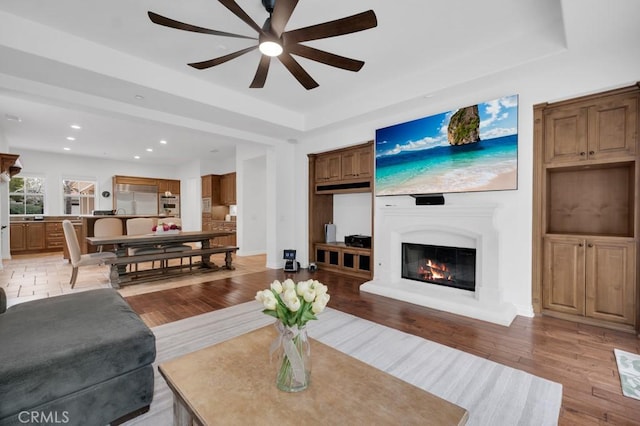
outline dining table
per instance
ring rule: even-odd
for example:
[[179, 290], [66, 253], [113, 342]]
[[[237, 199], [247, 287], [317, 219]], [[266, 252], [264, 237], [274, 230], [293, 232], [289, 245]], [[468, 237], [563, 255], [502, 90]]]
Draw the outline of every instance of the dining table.
[[[112, 249], [117, 256], [116, 260], [111, 264], [110, 283], [117, 288], [121, 284], [135, 280], [137, 276], [142, 276], [146, 274], [127, 272], [127, 265], [137, 263], [141, 258], [145, 261], [164, 260], [173, 257], [181, 257], [179, 252], [171, 254], [160, 252], [156, 255], [150, 254], [139, 256], [131, 254], [130, 248], [156, 248], [183, 244], [196, 243], [192, 250], [184, 251], [184, 257], [201, 256], [201, 261], [197, 266], [201, 269], [215, 270], [220, 269], [211, 259], [211, 254], [219, 251], [216, 247], [212, 247], [211, 240], [235, 234], [235, 231], [173, 231], [155, 232], [149, 234], [91, 237], [86, 237], [87, 243], [92, 246]], [[156, 272], [166, 273], [168, 268], [163, 266]], [[238, 247], [229, 247], [220, 250], [235, 251]]]

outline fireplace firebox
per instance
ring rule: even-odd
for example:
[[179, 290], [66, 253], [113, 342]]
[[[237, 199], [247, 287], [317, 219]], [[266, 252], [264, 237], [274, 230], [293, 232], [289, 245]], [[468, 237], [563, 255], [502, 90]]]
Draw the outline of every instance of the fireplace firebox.
[[475, 291], [476, 249], [407, 243], [402, 243], [402, 278], [435, 284], [471, 291]]

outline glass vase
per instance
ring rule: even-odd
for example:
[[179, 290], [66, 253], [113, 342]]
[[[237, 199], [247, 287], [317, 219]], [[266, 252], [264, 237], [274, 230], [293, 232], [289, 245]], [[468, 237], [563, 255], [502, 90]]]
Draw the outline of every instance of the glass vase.
[[309, 386], [311, 368], [310, 345], [308, 338], [306, 326], [299, 327], [295, 326], [290, 327], [284, 326], [280, 321], [276, 325], [279, 333], [278, 342], [273, 359], [276, 366], [276, 384], [278, 389], [288, 392], [297, 392], [305, 389]]

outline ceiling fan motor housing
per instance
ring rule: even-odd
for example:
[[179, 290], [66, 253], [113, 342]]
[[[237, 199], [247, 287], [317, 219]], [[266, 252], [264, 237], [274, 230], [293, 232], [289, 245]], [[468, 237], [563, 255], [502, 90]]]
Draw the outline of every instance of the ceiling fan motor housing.
[[275, 1], [277, 0], [262, 0], [262, 3], [268, 13], [271, 14], [273, 11], [275, 5]]

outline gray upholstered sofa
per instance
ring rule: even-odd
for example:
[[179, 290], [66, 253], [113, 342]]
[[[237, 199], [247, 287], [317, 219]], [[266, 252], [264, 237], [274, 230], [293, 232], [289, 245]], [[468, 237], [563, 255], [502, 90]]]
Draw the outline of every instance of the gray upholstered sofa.
[[0, 288], [0, 425], [47, 424], [88, 425], [102, 425], [120, 421], [145, 411], [153, 398], [154, 374], [152, 364], [156, 355], [154, 335], [120, 295], [113, 289], [94, 290], [22, 303], [11, 307], [4, 312], [2, 305], [4, 294]]

